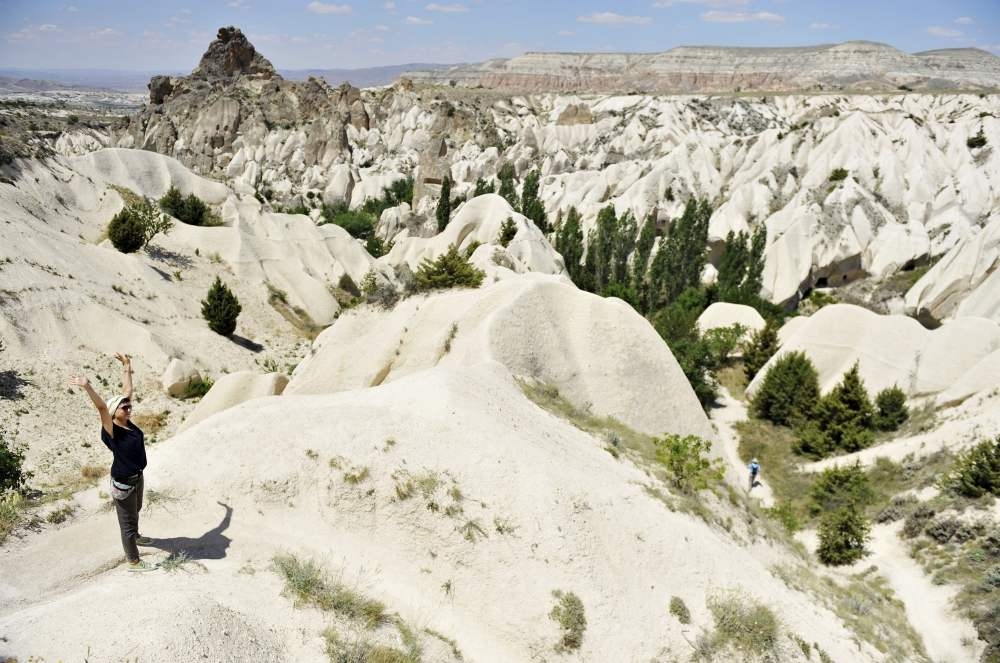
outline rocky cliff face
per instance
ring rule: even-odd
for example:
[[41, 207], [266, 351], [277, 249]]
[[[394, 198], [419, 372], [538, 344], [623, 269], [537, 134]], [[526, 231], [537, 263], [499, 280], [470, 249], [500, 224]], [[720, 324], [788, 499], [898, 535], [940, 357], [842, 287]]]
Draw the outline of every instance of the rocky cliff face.
[[[130, 122], [117, 141], [118, 146], [147, 149], [174, 156], [199, 173], [218, 176], [240, 172], [247, 160], [244, 148], [250, 147], [256, 163], [265, 160], [278, 169], [271, 178], [280, 181], [284, 172], [317, 167], [322, 169], [349, 158], [350, 149], [346, 137], [345, 127], [367, 128], [368, 120], [357, 89], [346, 85], [333, 88], [320, 79], [297, 82], [285, 81], [237, 28], [221, 28], [193, 73], [186, 77], [155, 77], [151, 80], [149, 102]], [[311, 137], [309, 141], [276, 142], [273, 131], [282, 128], [305, 127]], [[255, 183], [260, 179], [257, 175], [248, 178]]]
[[524, 92], [557, 91], [684, 93], [723, 93], [737, 91], [814, 91], [818, 90], [889, 91], [901, 86], [922, 90], [1000, 88], [1000, 58], [978, 49], [951, 49], [908, 54], [887, 45], [859, 40], [840, 44], [790, 48], [679, 47], [658, 54], [529, 53], [510, 59], [407, 74], [412, 80], [439, 85], [452, 81], [460, 85], [510, 89]]
[[[118, 146], [139, 146], [174, 156], [198, 172], [225, 180], [241, 195], [254, 195], [285, 207], [343, 200], [355, 208], [400, 177], [415, 177], [415, 203], [386, 211], [379, 232], [388, 239], [405, 230], [412, 236], [436, 233], [433, 210], [441, 177], [450, 174], [455, 196], [470, 196], [477, 178], [493, 179], [502, 163], [511, 161], [521, 175], [536, 167], [542, 175], [541, 195], [551, 220], [575, 206], [589, 225], [608, 204], [643, 220], [652, 210], [662, 223], [678, 215], [689, 196], [706, 197], [715, 205], [709, 240], [720, 243], [728, 232], [767, 227], [768, 243], [764, 295], [776, 302], [792, 302], [816, 285], [845, 284], [865, 275], [880, 280], [965, 244], [993, 221], [1000, 206], [1000, 98], [995, 95], [854, 95], [731, 97], [545, 94], [518, 96], [500, 92], [442, 88], [427, 90], [401, 83], [386, 89], [332, 88], [317, 79], [298, 84], [283, 80], [237, 31], [223, 30], [191, 77], [153, 80], [148, 104], [119, 138]], [[880, 45], [856, 43], [795, 52], [814, 61], [817, 79], [853, 68], [855, 80], [875, 80], [880, 73], [857, 65], [883, 54], [883, 70], [901, 70], [913, 57]], [[595, 55], [573, 61], [537, 59], [552, 75], [638, 66], [634, 55]], [[678, 49], [652, 58], [663, 71], [680, 68], [682, 60], [703, 61], [707, 49]], [[979, 54], [966, 50], [920, 54], [942, 73]], [[722, 74], [719, 64], [689, 75], [693, 86], [726, 75], [729, 85], [750, 75], [744, 70]], [[928, 296], [905, 304], [939, 319], [957, 309], [925, 303]], [[766, 64], [788, 57], [788, 49], [744, 49]], [[987, 145], [972, 149], [967, 142], [982, 130]], [[748, 67], [768, 82], [764, 64]], [[720, 64], [733, 49], [716, 49]], [[837, 168], [847, 171], [844, 179], [829, 178]], [[898, 297], [893, 310], [902, 311], [905, 303]]]

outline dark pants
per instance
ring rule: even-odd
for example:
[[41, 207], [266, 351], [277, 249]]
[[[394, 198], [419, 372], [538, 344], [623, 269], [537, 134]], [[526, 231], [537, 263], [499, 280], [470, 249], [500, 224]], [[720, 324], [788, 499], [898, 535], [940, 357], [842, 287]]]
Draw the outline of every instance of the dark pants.
[[140, 560], [138, 549], [135, 540], [138, 535], [138, 528], [139, 512], [142, 507], [144, 483], [141, 473], [138, 480], [130, 495], [123, 500], [114, 500], [121, 533], [121, 540], [126, 557], [131, 563]]

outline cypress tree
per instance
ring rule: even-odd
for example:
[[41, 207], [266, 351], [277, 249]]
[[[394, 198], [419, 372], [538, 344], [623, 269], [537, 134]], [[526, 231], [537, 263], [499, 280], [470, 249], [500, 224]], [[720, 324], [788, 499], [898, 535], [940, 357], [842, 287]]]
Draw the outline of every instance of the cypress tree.
[[540, 181], [538, 172], [533, 170], [526, 175], [522, 186], [521, 207], [521, 213], [528, 218], [532, 220], [539, 229], [544, 233], [548, 233], [550, 229], [548, 225], [546, 214], [544, 206], [538, 196]]
[[647, 281], [647, 275], [649, 264], [649, 259], [656, 237], [656, 226], [654, 214], [651, 212], [647, 217], [638, 236], [632, 261], [632, 287], [639, 296], [644, 308], [646, 299], [645, 293]]
[[567, 272], [575, 284], [582, 289], [586, 289], [583, 280], [583, 267], [581, 263], [584, 251], [583, 246], [583, 235], [580, 223], [580, 216], [574, 206], [568, 210], [566, 221], [559, 226], [556, 232], [555, 240], [556, 250], [563, 256]]
[[507, 200], [513, 209], [520, 209], [520, 206], [514, 183], [515, 177], [514, 165], [508, 162], [503, 164], [500, 168], [498, 172], [499, 187], [498, 194]]
[[437, 224], [439, 233], [443, 231], [449, 222], [451, 213], [451, 200], [450, 196], [451, 186], [451, 182], [450, 178], [447, 174], [442, 181], [440, 196], [437, 204], [436, 213]]
[[495, 183], [492, 181], [488, 182], [482, 178], [478, 178], [476, 182], [475, 189], [473, 197], [493, 193], [495, 193]]

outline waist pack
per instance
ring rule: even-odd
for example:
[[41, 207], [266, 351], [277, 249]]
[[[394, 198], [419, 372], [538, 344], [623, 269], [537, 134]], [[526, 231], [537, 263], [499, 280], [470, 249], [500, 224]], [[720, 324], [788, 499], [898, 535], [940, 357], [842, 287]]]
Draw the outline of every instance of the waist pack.
[[128, 498], [132, 493], [134, 491], [140, 475], [135, 475], [135, 480], [132, 484], [120, 482], [111, 477], [110, 482], [110, 492], [112, 497], [117, 500], [123, 500]]

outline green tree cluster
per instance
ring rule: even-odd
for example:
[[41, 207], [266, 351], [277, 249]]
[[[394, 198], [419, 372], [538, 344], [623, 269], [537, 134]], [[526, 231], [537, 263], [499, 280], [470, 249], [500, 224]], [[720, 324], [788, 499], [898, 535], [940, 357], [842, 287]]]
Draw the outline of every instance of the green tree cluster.
[[496, 189], [495, 184], [492, 180], [488, 182], [482, 178], [478, 178], [476, 182], [473, 197], [489, 194], [496, 193]]
[[746, 304], [753, 306], [757, 304], [762, 284], [762, 277], [764, 265], [764, 252], [766, 241], [766, 230], [762, 224], [752, 235], [742, 231], [738, 233], [729, 231], [719, 261], [716, 287], [718, 301]]
[[159, 201], [160, 208], [168, 214], [189, 225], [201, 226], [210, 221], [210, 211], [207, 205], [193, 193], [185, 197], [181, 193], [176, 187], [171, 186]]
[[467, 258], [460, 253], [453, 243], [446, 252], [434, 260], [424, 259], [414, 275], [416, 290], [427, 290], [458, 287], [478, 287], [481, 283], [486, 274], [472, 265]]
[[822, 517], [819, 527], [819, 544], [817, 550], [817, 555], [821, 562], [828, 565], [842, 565], [854, 563], [863, 556], [870, 533], [871, 525], [857, 509], [846, 507], [829, 512]]
[[559, 224], [553, 237], [554, 247], [563, 257], [568, 274], [575, 284], [583, 289], [583, 269], [582, 262], [584, 253], [583, 236], [580, 216], [575, 207], [571, 207], [566, 216], [566, 220]]
[[202, 303], [202, 314], [212, 331], [223, 336], [231, 336], [235, 330], [237, 319], [242, 309], [238, 300], [229, 288], [217, 276]]
[[548, 234], [550, 230], [544, 205], [538, 196], [540, 183], [540, 177], [537, 170], [532, 170], [525, 176], [522, 186], [521, 204], [520, 208], [521, 214], [531, 220], [544, 234]]

